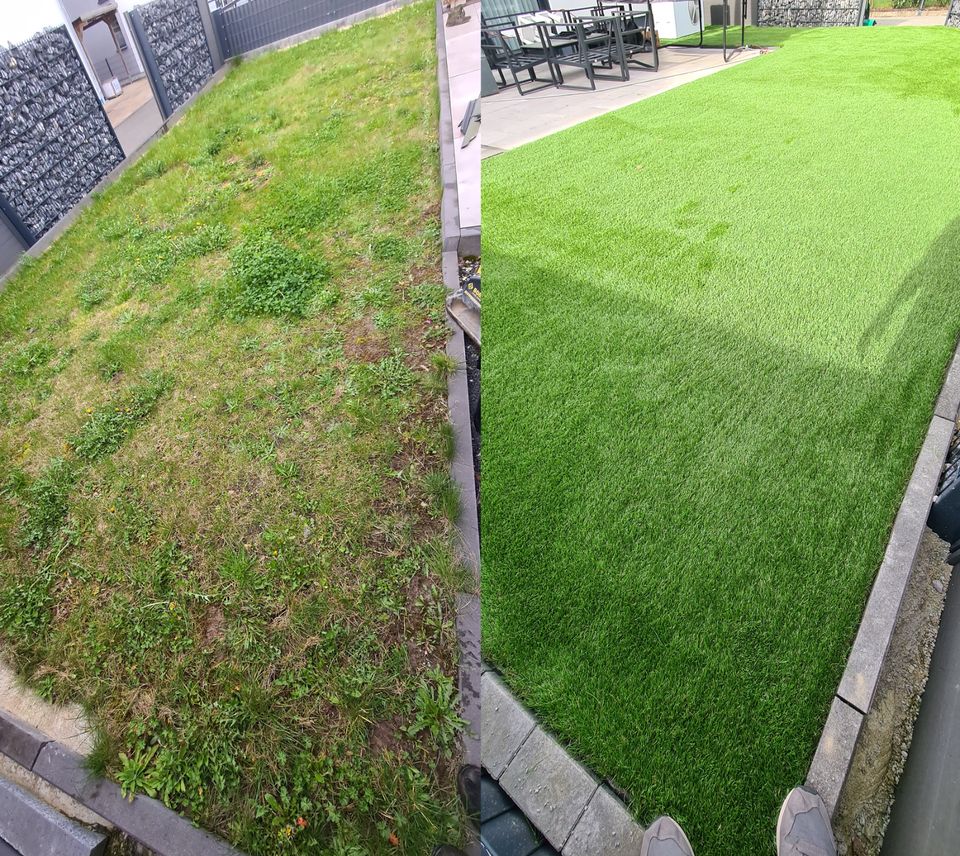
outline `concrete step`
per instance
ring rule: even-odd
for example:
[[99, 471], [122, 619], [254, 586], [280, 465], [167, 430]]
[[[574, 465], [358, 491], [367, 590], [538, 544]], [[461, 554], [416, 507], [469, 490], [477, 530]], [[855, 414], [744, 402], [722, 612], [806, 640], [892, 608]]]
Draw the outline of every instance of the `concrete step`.
[[0, 842], [8, 847], [7, 851], [0, 847], [0, 856], [10, 853], [20, 856], [101, 856], [105, 853], [107, 840], [103, 834], [88, 829], [65, 817], [18, 786], [0, 777]]

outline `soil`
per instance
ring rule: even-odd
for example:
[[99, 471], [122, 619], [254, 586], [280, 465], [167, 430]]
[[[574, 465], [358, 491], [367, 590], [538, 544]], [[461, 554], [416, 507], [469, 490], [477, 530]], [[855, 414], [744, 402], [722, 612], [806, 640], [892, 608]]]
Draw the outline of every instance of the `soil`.
[[834, 819], [834, 831], [840, 856], [879, 856], [893, 801], [896, 786], [903, 772], [923, 691], [926, 684], [947, 588], [953, 568], [944, 562], [950, 547], [927, 528], [924, 534], [878, 686], [873, 708], [866, 718]]

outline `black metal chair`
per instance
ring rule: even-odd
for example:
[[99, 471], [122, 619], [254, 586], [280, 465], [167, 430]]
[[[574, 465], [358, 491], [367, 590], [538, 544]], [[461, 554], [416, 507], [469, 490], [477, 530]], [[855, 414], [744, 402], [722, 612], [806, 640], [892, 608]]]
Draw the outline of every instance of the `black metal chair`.
[[[558, 87], [582, 90], [596, 90], [596, 79], [620, 80], [629, 80], [629, 71], [622, 55], [618, 55], [618, 19], [611, 17], [588, 17], [584, 19], [574, 19], [563, 25], [541, 23], [537, 24]], [[582, 86], [566, 83], [563, 76], [562, 67], [577, 68], [584, 71], [590, 86]], [[619, 65], [619, 74], [603, 74], [597, 69], [611, 69]]]
[[[554, 68], [550, 63], [548, 53], [545, 48], [525, 44], [518, 31], [528, 28], [533, 32], [537, 32], [537, 25], [532, 24], [483, 30], [481, 36], [481, 46], [491, 70], [499, 74], [504, 87], [508, 86], [505, 74], [508, 70], [520, 95], [525, 95], [550, 87], [556, 87], [558, 82]], [[544, 80], [536, 76], [536, 69], [545, 64], [550, 72], [550, 80]], [[528, 81], [521, 81], [519, 74], [525, 73], [530, 76]], [[540, 84], [523, 90], [523, 83], [533, 83]]]
[[[615, 14], [619, 19], [619, 34], [618, 51], [624, 62], [638, 68], [656, 71], [659, 69], [659, 52], [651, 3], [647, 0], [645, 8], [635, 9], [636, 4], [632, 3]], [[643, 54], [651, 54], [650, 62], [636, 58]]]

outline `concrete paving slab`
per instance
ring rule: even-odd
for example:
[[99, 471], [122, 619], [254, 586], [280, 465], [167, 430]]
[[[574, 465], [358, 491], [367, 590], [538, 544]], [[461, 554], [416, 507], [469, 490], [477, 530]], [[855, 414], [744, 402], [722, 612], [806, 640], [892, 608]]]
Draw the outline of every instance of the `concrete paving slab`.
[[598, 787], [563, 848], [561, 856], [597, 856], [604, 853], [613, 856], [638, 856], [644, 831], [620, 800], [605, 787]]
[[481, 680], [481, 752], [483, 765], [494, 779], [500, 779], [522, 744], [534, 730], [536, 723], [531, 713], [516, 701], [495, 673], [489, 670], [483, 673]]
[[105, 852], [107, 840], [103, 834], [91, 831], [67, 819], [19, 787], [0, 778], [0, 837], [15, 850], [28, 856], [100, 856]]
[[862, 712], [869, 712], [884, 659], [892, 636], [900, 606], [926, 524], [931, 504], [954, 429], [953, 421], [934, 416], [917, 460], [902, 503], [894, 523], [887, 549], [869, 597], [864, 613], [837, 695]]
[[551, 844], [556, 849], [561, 850], [599, 785], [597, 781], [584, 767], [574, 760], [556, 740], [538, 727], [524, 742], [500, 778], [500, 785], [504, 790]]
[[828, 717], [806, 779], [806, 784], [819, 793], [831, 815], [835, 812], [840, 793], [850, 767], [854, 750], [863, 722], [863, 715], [838, 698], [834, 698]]
[[0, 755], [0, 777], [27, 791], [63, 815], [84, 825], [97, 827], [104, 830], [112, 830], [112, 825], [103, 818], [72, 799], [29, 770], [16, 763], [4, 755]]
[[469, 20], [453, 27], [446, 26], [450, 12], [444, 12], [441, 32], [445, 44], [448, 99], [453, 127], [453, 145], [457, 176], [458, 214], [460, 229], [479, 229], [481, 221], [480, 198], [480, 156], [481, 142], [479, 134], [466, 148], [462, 147], [463, 137], [459, 124], [470, 101], [480, 97], [480, 4], [475, 2], [466, 4], [465, 10]]
[[[643, 100], [691, 81], [735, 66], [761, 55], [764, 50], [744, 50], [725, 65], [720, 51], [665, 48], [660, 50], [660, 69], [656, 72], [632, 69], [629, 81], [597, 81], [597, 90], [581, 92], [552, 87], [520, 97], [515, 88], [505, 89], [483, 99], [483, 158], [495, 155], [627, 105]], [[568, 74], [565, 69], [565, 78], [575, 85], [585, 81], [581, 73], [573, 71]]]

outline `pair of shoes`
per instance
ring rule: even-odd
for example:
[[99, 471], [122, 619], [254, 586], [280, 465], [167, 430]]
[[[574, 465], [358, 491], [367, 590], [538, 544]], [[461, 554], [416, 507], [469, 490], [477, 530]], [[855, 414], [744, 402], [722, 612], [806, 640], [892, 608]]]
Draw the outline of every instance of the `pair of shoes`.
[[[778, 856], [838, 856], [831, 827], [829, 814], [821, 798], [816, 792], [802, 787], [792, 789], [784, 801], [778, 819], [776, 835]], [[655, 820], [645, 832], [641, 843], [640, 856], [694, 856], [692, 847], [681, 827], [670, 817], [660, 817]]]

